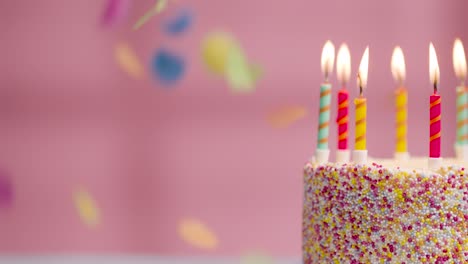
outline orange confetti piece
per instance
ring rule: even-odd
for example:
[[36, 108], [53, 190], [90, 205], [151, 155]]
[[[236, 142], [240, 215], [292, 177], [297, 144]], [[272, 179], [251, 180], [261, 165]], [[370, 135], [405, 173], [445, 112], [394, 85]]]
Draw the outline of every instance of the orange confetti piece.
[[183, 219], [179, 224], [178, 229], [178, 233], [182, 240], [191, 245], [198, 248], [208, 250], [212, 250], [216, 248], [218, 244], [218, 240], [213, 232], [201, 222], [195, 219], [189, 219]]
[[306, 107], [298, 106], [291, 106], [287, 107], [284, 107], [270, 114], [268, 118], [268, 123], [275, 128], [283, 128], [287, 127], [301, 119], [305, 117], [308, 111], [304, 108]]
[[96, 204], [96, 203], [89, 193], [84, 190], [80, 189], [73, 194], [73, 198], [75, 206], [82, 221], [88, 226], [92, 228], [97, 226], [100, 222], [101, 218], [100, 215], [100, 211]]
[[144, 67], [143, 67], [134, 51], [125, 43], [118, 43], [115, 48], [115, 58], [118, 64], [122, 69], [124, 71], [132, 77], [136, 79], [142, 79], [144, 76]]

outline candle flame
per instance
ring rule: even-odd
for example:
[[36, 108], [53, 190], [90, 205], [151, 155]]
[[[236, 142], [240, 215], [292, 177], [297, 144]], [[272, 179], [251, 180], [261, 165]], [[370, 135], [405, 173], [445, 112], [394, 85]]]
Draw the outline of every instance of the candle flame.
[[345, 43], [340, 46], [337, 56], [337, 68], [336, 66], [338, 80], [339, 80], [342, 85], [346, 84], [349, 81], [351, 72], [351, 61], [350, 52], [348, 47]]
[[437, 55], [433, 44], [431, 41], [429, 48], [429, 68], [430, 80], [431, 84], [433, 84], [435, 89], [437, 87], [440, 79], [440, 71], [438, 63]]
[[396, 47], [395, 47], [392, 55], [391, 64], [391, 68], [393, 76], [394, 79], [401, 85], [405, 79], [406, 73], [406, 69], [404, 55], [402, 49], [398, 46]]
[[328, 40], [325, 44], [322, 51], [321, 62], [322, 73], [324, 74], [326, 80], [327, 80], [333, 69], [335, 57], [335, 48], [332, 42]]
[[358, 85], [361, 90], [361, 94], [364, 88], [366, 88], [367, 84], [368, 71], [369, 57], [369, 47], [367, 46], [361, 60], [359, 68], [358, 77]]
[[460, 39], [457, 38], [454, 43], [453, 50], [453, 64], [456, 75], [459, 79], [459, 80], [463, 82], [465, 80], [467, 72], [467, 65], [466, 61], [464, 48], [462, 43]]

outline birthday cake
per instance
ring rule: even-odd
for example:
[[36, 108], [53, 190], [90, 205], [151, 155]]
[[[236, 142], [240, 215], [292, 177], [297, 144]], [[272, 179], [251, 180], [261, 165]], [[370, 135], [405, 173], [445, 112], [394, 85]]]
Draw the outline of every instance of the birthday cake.
[[[344, 88], [338, 94], [338, 147], [335, 164], [328, 162], [329, 152], [328, 148], [329, 98], [331, 87], [328, 83], [321, 85], [317, 151], [311, 162], [306, 164], [304, 170], [303, 237], [303, 259], [305, 264], [320, 263], [468, 263], [468, 174], [465, 169], [468, 161], [468, 93], [464, 86], [457, 87], [457, 138], [456, 149], [457, 159], [441, 159], [441, 97], [438, 91], [439, 69], [434, 47], [431, 42], [429, 49], [430, 67], [430, 78], [435, 93], [430, 96], [429, 115], [429, 158], [408, 158], [406, 137], [407, 101], [406, 89], [398, 88], [396, 96], [396, 137], [395, 160], [375, 160], [368, 158], [366, 144], [366, 99], [362, 93], [366, 85], [368, 58], [368, 49], [364, 52], [358, 75], [359, 97], [355, 99], [355, 144], [351, 163], [349, 159], [350, 151], [347, 147], [348, 97]], [[466, 78], [466, 65], [464, 53], [460, 41], [456, 40], [454, 47], [454, 66], [460, 81]], [[401, 86], [405, 75], [403, 53], [398, 46], [392, 56], [392, 73]], [[349, 51], [343, 45], [343, 52], [338, 53], [338, 63], [348, 67], [336, 67], [340, 81], [345, 84], [349, 76]], [[322, 69], [326, 78], [331, 71], [334, 50], [332, 44], [328, 43], [324, 46]]]
[[[428, 160], [411, 160], [405, 163], [405, 168], [398, 167], [395, 162], [387, 160], [369, 162], [369, 165], [336, 164], [332, 163], [318, 165], [307, 163], [304, 170], [303, 239], [303, 263], [468, 263], [468, 176], [463, 166], [443, 166], [435, 171], [413, 168]], [[453, 164], [457, 162], [447, 160], [445, 164]]]

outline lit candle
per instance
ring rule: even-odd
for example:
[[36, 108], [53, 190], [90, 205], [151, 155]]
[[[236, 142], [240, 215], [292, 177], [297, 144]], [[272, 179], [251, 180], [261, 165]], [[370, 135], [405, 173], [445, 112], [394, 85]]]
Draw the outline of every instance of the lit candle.
[[408, 160], [409, 156], [407, 150], [407, 90], [403, 84], [405, 79], [406, 71], [404, 56], [403, 52], [401, 48], [397, 46], [394, 50], [392, 55], [391, 66], [392, 74], [394, 78], [398, 85], [396, 92], [396, 137], [395, 158], [398, 160]]
[[329, 130], [330, 113], [331, 95], [331, 85], [328, 80], [333, 68], [335, 56], [335, 50], [334, 46], [331, 41], [327, 41], [324, 46], [322, 51], [321, 62], [322, 73], [324, 74], [325, 81], [321, 84], [320, 89], [320, 100], [319, 121], [317, 142], [316, 161], [319, 163], [324, 163], [328, 162], [329, 152], [328, 144]]
[[363, 94], [363, 90], [366, 88], [367, 82], [368, 69], [369, 57], [369, 48], [367, 47], [363, 55], [360, 63], [359, 70], [357, 77], [357, 81], [359, 89], [359, 97], [355, 99], [354, 103], [356, 108], [355, 133], [355, 149], [353, 153], [353, 161], [356, 163], [367, 163], [366, 134], [366, 129], [367, 107], [367, 103], [366, 99]]
[[429, 50], [429, 67], [430, 81], [433, 86], [433, 93], [430, 97], [430, 135], [429, 158], [429, 167], [432, 169], [438, 169], [441, 165], [441, 157], [440, 159], [441, 145], [441, 97], [438, 93], [438, 85], [440, 78], [440, 73], [437, 56], [434, 47], [432, 43], [430, 43]]
[[342, 88], [338, 93], [338, 112], [336, 121], [338, 126], [338, 147], [336, 155], [336, 162], [341, 163], [345, 163], [349, 162], [348, 135], [348, 122], [349, 118], [348, 115], [349, 95], [346, 86], [350, 78], [351, 70], [351, 62], [350, 53], [347, 44], [342, 44], [338, 52], [337, 59], [337, 76]]
[[457, 106], [457, 136], [455, 148], [458, 159], [468, 160], [468, 94], [467, 89], [464, 84], [467, 72], [467, 67], [464, 49], [462, 43], [460, 39], [456, 39], [454, 44], [453, 51], [453, 64], [456, 75], [460, 82], [460, 85], [456, 88], [457, 94], [457, 100], [456, 98]]

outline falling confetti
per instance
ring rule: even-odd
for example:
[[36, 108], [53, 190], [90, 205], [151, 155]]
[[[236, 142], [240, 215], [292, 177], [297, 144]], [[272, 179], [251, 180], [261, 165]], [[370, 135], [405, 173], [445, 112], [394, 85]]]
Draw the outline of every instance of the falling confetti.
[[96, 227], [100, 222], [100, 212], [94, 200], [89, 193], [84, 190], [80, 189], [74, 193], [73, 197], [76, 208], [81, 219], [87, 226], [92, 227]]
[[246, 57], [242, 49], [238, 46], [231, 46], [228, 53], [226, 69], [226, 76], [227, 80], [233, 92], [249, 92], [253, 91], [255, 84], [251, 69]]
[[240, 264], [273, 264], [273, 258], [268, 255], [264, 253], [258, 252], [252, 252], [254, 253], [250, 253], [242, 257], [241, 260]]
[[144, 69], [136, 55], [134, 51], [125, 43], [118, 43], [115, 48], [115, 58], [120, 67], [128, 74], [132, 77], [136, 79], [142, 79], [144, 75]]
[[223, 32], [215, 32], [207, 35], [207, 36], [202, 43], [202, 56], [205, 63], [209, 70], [225, 78], [233, 92], [238, 93], [246, 93], [254, 91], [257, 82], [259, 81], [263, 74], [262, 68], [257, 64], [251, 64], [240, 45], [230, 34]]
[[272, 127], [277, 128], [284, 128], [289, 126], [295, 122], [305, 117], [307, 113], [307, 111], [305, 107], [299, 106], [287, 106], [289, 107], [284, 107], [277, 110], [270, 114], [268, 118], [268, 121]]
[[183, 58], [168, 51], [164, 49], [160, 49], [155, 54], [151, 63], [153, 73], [157, 79], [163, 83], [168, 85], [173, 84], [180, 79], [181, 79], [185, 72], [185, 63]]
[[13, 200], [13, 185], [11, 181], [11, 178], [7, 176], [5, 172], [1, 171], [0, 172], [0, 209], [4, 208], [8, 208], [12, 206]]
[[190, 26], [191, 25], [193, 20], [193, 16], [191, 12], [189, 10], [185, 10], [181, 12], [175, 17], [170, 20], [164, 25], [167, 34], [175, 36], [185, 32]]
[[102, 24], [106, 26], [111, 26], [123, 20], [127, 17], [129, 10], [130, 10], [131, 2], [130, 0], [108, 0], [106, 5], [104, 9], [104, 12], [102, 16]]
[[216, 248], [218, 244], [218, 240], [213, 232], [201, 222], [195, 219], [183, 219], [179, 224], [178, 233], [182, 240], [191, 245], [198, 248], [208, 250], [212, 250]]
[[166, 9], [168, 2], [168, 0], [157, 0], [156, 4], [150, 9], [141, 17], [140, 17], [134, 25], [133, 28], [133, 30], [137, 30], [142, 26], [148, 22], [152, 17], [160, 13]]
[[215, 32], [207, 35], [202, 44], [202, 56], [205, 63], [208, 69], [217, 74], [224, 76], [226, 69], [227, 60], [229, 52], [232, 46], [236, 45], [234, 39], [230, 34], [222, 32]]

